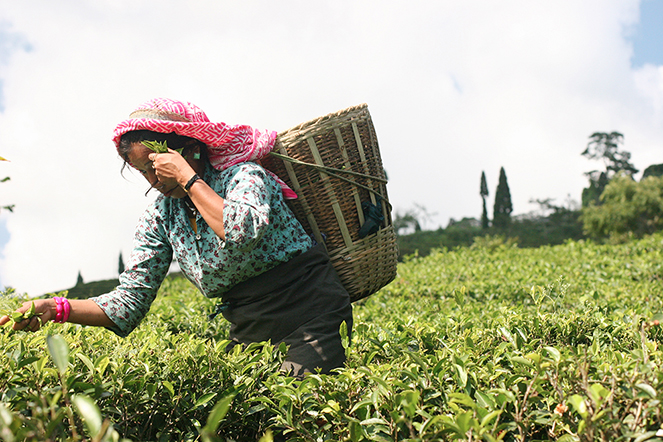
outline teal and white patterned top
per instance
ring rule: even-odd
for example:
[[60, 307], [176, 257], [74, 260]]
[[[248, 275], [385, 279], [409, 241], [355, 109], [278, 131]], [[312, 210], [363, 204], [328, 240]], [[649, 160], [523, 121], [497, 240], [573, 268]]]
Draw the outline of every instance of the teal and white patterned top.
[[237, 284], [262, 273], [310, 249], [313, 243], [284, 201], [281, 188], [271, 176], [258, 164], [247, 162], [220, 171], [207, 167], [203, 180], [225, 200], [223, 213], [226, 241], [219, 238], [199, 214], [196, 219], [197, 234], [193, 229], [187, 217], [183, 200], [159, 196], [147, 209], [140, 219], [135, 233], [133, 250], [125, 271], [120, 277], [120, 284], [113, 292], [92, 298], [116, 325], [111, 330], [123, 337], [127, 336], [140, 322], [147, 313], [167, 272], [174, 257], [183, 273], [207, 298], [220, 297]]

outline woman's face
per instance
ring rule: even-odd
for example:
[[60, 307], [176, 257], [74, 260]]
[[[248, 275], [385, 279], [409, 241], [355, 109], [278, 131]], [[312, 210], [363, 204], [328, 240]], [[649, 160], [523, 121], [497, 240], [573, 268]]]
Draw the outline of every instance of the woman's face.
[[167, 197], [178, 198], [183, 198], [187, 194], [175, 179], [163, 179], [160, 181], [157, 177], [152, 162], [148, 157], [153, 151], [147, 147], [140, 143], [133, 143], [128, 156], [129, 163], [143, 175], [152, 187]]

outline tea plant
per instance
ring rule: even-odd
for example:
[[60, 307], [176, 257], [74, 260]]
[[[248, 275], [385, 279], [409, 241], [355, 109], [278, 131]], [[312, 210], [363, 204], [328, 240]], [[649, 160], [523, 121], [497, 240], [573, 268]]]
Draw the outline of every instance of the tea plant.
[[[215, 302], [201, 297], [185, 279], [167, 279], [144, 322], [124, 340], [105, 330], [73, 325], [46, 324], [39, 333], [16, 332], [6, 327], [0, 333], [0, 437], [4, 440], [51, 440], [222, 441], [257, 440], [328, 441], [449, 441], [551, 441], [663, 441], [661, 402], [663, 396], [662, 345], [663, 297], [663, 236], [656, 235], [623, 245], [599, 245], [588, 242], [569, 242], [561, 246], [525, 249], [487, 240], [471, 248], [437, 251], [424, 258], [411, 257], [399, 266], [397, 279], [380, 292], [354, 305], [355, 326], [346, 349], [348, 362], [335, 376], [314, 374], [299, 382], [278, 372], [287, 348], [263, 343], [225, 353], [228, 324], [220, 319], [206, 319]], [[20, 305], [20, 299], [0, 297], [2, 302]]]

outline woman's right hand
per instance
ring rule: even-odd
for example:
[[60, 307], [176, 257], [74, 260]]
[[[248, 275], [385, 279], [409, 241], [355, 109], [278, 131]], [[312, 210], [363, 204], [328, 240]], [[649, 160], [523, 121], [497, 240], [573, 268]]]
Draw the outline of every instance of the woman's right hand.
[[[42, 325], [55, 318], [56, 306], [53, 298], [25, 301], [21, 307], [15, 311], [19, 313], [25, 313], [31, 308], [33, 301], [35, 306], [35, 315], [29, 318], [14, 323], [12, 327], [15, 330], [22, 330], [35, 332], [39, 330]], [[12, 319], [6, 315], [1, 317], [0, 318], [0, 326], [3, 326], [8, 323]]]

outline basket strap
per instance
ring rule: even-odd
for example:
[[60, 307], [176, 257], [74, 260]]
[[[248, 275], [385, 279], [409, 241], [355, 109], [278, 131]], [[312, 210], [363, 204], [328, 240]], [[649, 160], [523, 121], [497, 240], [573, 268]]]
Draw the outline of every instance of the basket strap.
[[385, 179], [348, 170], [338, 169], [306, 162], [272, 151], [270, 154], [287, 162], [302, 165], [326, 172], [328, 175], [347, 182], [362, 188], [378, 196], [391, 207], [391, 205], [386, 197], [382, 195], [376, 190], [358, 183], [348, 178], [339, 175], [338, 173], [342, 173], [366, 178], [371, 180], [375, 180], [385, 184], [389, 181]]
[[[352, 170], [352, 165], [349, 159], [349, 157], [341, 132], [339, 128], [334, 128], [334, 134], [335, 134], [339, 149], [344, 160], [345, 166], [348, 170]], [[364, 225], [365, 221], [361, 200], [358, 189], [357, 189], [355, 180], [351, 179], [354, 184], [352, 188], [352, 194], [354, 199], [358, 217], [360, 225]]]
[[[292, 184], [293, 188], [298, 195], [298, 199], [302, 205], [306, 213], [306, 218], [318, 243], [325, 244], [324, 237], [318, 226], [314, 216], [313, 216], [309, 205], [305, 198], [295, 172], [294, 171], [291, 164], [287, 162], [283, 162]], [[284, 146], [278, 140], [275, 148], [279, 148], [284, 154], [277, 154], [273, 151], [272, 154], [278, 157], [290, 158], [286, 154], [287, 152]]]
[[[320, 176], [328, 190], [334, 213], [342, 236], [347, 247], [352, 246], [352, 239], [346, 224], [344, 215], [336, 196], [333, 186], [330, 183], [329, 176], [324, 172], [320, 172]], [[317, 164], [324, 166], [323, 161], [316, 144], [312, 137], [306, 139], [312, 154]]]
[[[359, 151], [361, 161], [364, 166], [364, 169], [367, 174], [369, 173], [368, 165], [366, 159], [366, 157], [356, 121], [351, 124], [357, 145], [358, 153]], [[375, 206], [377, 203], [375, 197], [375, 192], [370, 193], [371, 201]], [[372, 181], [369, 181], [369, 185], [372, 190], [373, 188]]]

